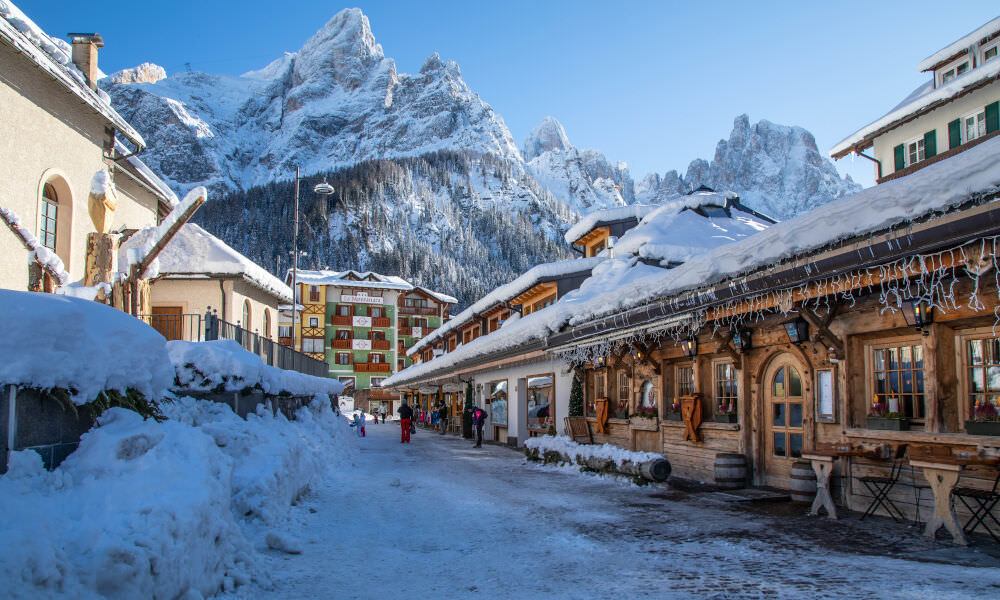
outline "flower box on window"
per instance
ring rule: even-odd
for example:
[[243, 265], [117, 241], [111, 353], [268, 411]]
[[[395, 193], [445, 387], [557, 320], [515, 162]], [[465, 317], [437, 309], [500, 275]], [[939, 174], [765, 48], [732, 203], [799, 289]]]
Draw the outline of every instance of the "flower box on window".
[[879, 430], [902, 431], [909, 430], [909, 420], [903, 417], [875, 416], [868, 416], [866, 425], [868, 429]]
[[1000, 436], [1000, 421], [966, 421], [965, 424], [966, 432], [971, 435], [979, 435]]

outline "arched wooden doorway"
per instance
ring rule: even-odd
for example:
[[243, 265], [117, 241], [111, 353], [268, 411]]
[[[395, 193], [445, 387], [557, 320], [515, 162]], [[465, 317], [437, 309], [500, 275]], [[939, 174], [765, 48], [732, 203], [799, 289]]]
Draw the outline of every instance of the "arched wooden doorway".
[[809, 376], [809, 369], [790, 354], [781, 354], [772, 361], [767, 369], [763, 383], [765, 401], [762, 421], [765, 425], [762, 439], [764, 478], [765, 485], [786, 489], [790, 488], [790, 474], [793, 463], [801, 458], [802, 453], [807, 446], [808, 429], [807, 424], [811, 418]]

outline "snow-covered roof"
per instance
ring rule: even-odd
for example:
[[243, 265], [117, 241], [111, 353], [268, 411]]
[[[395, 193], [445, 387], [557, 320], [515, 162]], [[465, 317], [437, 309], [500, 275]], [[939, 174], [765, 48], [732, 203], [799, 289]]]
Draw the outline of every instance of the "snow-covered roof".
[[[384, 275], [370, 271], [361, 272], [352, 270], [342, 271], [320, 270], [298, 270], [297, 275], [298, 284], [319, 285], [327, 285], [341, 287], [380, 289], [385, 289], [405, 291], [419, 290], [433, 297], [442, 303], [453, 304], [458, 303], [457, 299], [452, 296], [420, 286], [416, 286], [397, 276]], [[287, 270], [286, 280], [290, 281], [292, 270]]]
[[918, 68], [921, 71], [927, 71], [932, 69], [943, 61], [948, 59], [962, 51], [970, 48], [980, 40], [993, 34], [1000, 30], [1000, 17], [997, 17], [966, 35], [927, 57], [919, 63]]
[[151, 170], [143, 161], [133, 154], [117, 139], [115, 141], [115, 147], [117, 151], [127, 158], [124, 158], [134, 171], [133, 175], [138, 177], [165, 201], [171, 207], [176, 207], [179, 201], [177, 196], [164, 181]]
[[861, 237], [946, 210], [967, 202], [973, 194], [1000, 191], [1000, 138], [993, 138], [964, 152], [929, 166], [906, 177], [893, 180], [826, 204], [793, 219], [776, 224], [752, 236], [716, 248], [673, 269], [664, 269], [644, 264], [633, 257], [602, 260], [581, 286], [552, 305], [430, 361], [415, 364], [387, 379], [382, 385], [393, 387], [434, 375], [460, 364], [488, 358], [492, 355], [543, 341], [550, 335], [564, 328], [676, 296], [695, 289], [702, 289], [776, 265], [791, 258], [814, 253], [844, 240]]
[[[279, 279], [198, 225], [190, 222], [183, 225], [175, 236], [158, 257], [160, 274], [168, 277], [172, 275], [237, 276], [241, 277], [249, 283], [286, 303], [292, 303], [292, 290]], [[122, 245], [121, 251], [127, 253], [128, 249], [140, 247], [151, 233], [152, 229], [139, 231]]]
[[0, 384], [10, 383], [44, 389], [59, 388], [75, 390], [74, 403], [85, 404], [95, 399], [102, 391], [134, 388], [150, 399], [160, 399], [173, 383], [174, 374], [165, 349], [165, 340], [157, 331], [138, 319], [104, 304], [78, 298], [50, 294], [0, 290], [0, 313], [6, 318], [4, 341], [0, 346]]
[[72, 62], [70, 45], [63, 40], [49, 36], [9, 0], [0, 0], [0, 37], [9, 44], [77, 96], [86, 104], [104, 117], [120, 132], [141, 149], [145, 147], [145, 142], [140, 134], [112, 107], [108, 95], [102, 91], [92, 90], [87, 84], [84, 75]]
[[884, 130], [891, 129], [897, 122], [914, 117], [918, 114], [935, 107], [969, 90], [987, 84], [1000, 74], [1000, 60], [993, 60], [981, 66], [974, 68], [945, 85], [935, 88], [932, 82], [921, 85], [902, 102], [883, 116], [858, 130], [835, 145], [830, 151], [831, 158], [840, 158], [851, 152], [856, 146], [861, 145], [861, 149], [871, 146], [873, 138]]
[[615, 255], [620, 256], [634, 254], [642, 258], [659, 261], [662, 266], [669, 266], [687, 261], [702, 255], [709, 250], [752, 235], [767, 228], [771, 223], [742, 210], [731, 202], [735, 196], [730, 193], [719, 193], [711, 191], [698, 191], [665, 203], [646, 215], [636, 227], [623, 234], [615, 246]]
[[469, 323], [474, 316], [514, 298], [543, 281], [578, 273], [588, 272], [605, 259], [595, 257], [582, 259], [559, 261], [537, 265], [512, 281], [495, 289], [431, 333], [418, 341], [407, 351], [408, 356], [414, 354], [433, 342]]
[[658, 207], [654, 205], [630, 205], [626, 206], [594, 211], [584, 216], [566, 232], [564, 237], [567, 242], [572, 244], [591, 231], [605, 224], [619, 221], [630, 218], [640, 220]]

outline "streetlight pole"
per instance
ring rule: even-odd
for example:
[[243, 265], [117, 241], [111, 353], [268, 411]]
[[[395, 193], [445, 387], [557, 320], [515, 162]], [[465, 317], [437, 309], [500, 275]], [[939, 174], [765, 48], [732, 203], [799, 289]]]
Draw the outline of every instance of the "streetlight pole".
[[299, 167], [296, 165], [295, 172], [294, 203], [293, 255], [292, 302], [292, 314], [293, 318], [291, 335], [292, 349], [296, 351], [296, 340], [295, 327], [298, 315], [297, 288], [297, 270], [298, 256], [297, 243], [299, 227]]

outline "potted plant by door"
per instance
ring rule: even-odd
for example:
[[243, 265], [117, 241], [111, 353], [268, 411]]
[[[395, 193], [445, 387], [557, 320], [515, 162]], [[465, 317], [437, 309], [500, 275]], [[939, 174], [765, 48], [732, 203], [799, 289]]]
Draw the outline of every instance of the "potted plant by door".
[[965, 422], [966, 432], [973, 435], [983, 435], [1000, 436], [1000, 412], [999, 414], [997, 408], [990, 400], [977, 400], [972, 408], [971, 415], [972, 419]]
[[681, 408], [679, 403], [675, 401], [667, 407], [665, 414], [665, 419], [673, 421], [682, 421]]
[[643, 407], [641, 406], [636, 408], [636, 412], [629, 415], [630, 423], [633, 427], [645, 429], [656, 429], [658, 422], [655, 407]]
[[726, 402], [718, 404], [713, 415], [713, 421], [721, 423], [738, 423], [737, 407], [735, 402]]
[[898, 399], [893, 396], [888, 399], [888, 402], [880, 400], [878, 395], [875, 395], [872, 403], [869, 408], [869, 412], [866, 422], [867, 429], [901, 431], [909, 429], [909, 422], [907, 418], [902, 416], [898, 410]]

